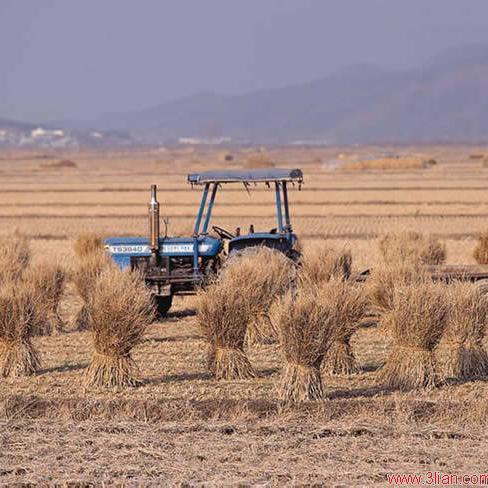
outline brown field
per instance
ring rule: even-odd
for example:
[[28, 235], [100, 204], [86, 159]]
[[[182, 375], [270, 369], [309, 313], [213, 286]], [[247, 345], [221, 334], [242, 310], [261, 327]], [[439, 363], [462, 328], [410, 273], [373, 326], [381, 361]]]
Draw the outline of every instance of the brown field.
[[[178, 298], [166, 321], [152, 325], [144, 341], [133, 354], [145, 381], [143, 386], [112, 391], [85, 388], [82, 381], [83, 369], [88, 365], [92, 349], [89, 332], [75, 332], [34, 339], [42, 359], [42, 369], [35, 377], [0, 380], [0, 485], [19, 483], [125, 483], [130, 485], [199, 484], [256, 484], [268, 486], [312, 483], [343, 486], [387, 485], [387, 474], [440, 472], [455, 474], [487, 472], [488, 380], [452, 383], [431, 391], [413, 392], [386, 391], [375, 384], [375, 374], [389, 351], [389, 341], [370, 323], [353, 336], [353, 346], [362, 372], [356, 376], [328, 378], [324, 384], [327, 400], [290, 407], [279, 404], [275, 389], [282, 361], [277, 345], [252, 345], [248, 355], [259, 376], [253, 380], [213, 381], [205, 367], [205, 346], [195, 320], [195, 298]], [[290, 193], [294, 229], [306, 245], [321, 240], [336, 248], [349, 247], [357, 270], [375, 265], [380, 257], [375, 239], [386, 232], [409, 230], [435, 234], [446, 244], [448, 264], [474, 263], [472, 253], [479, 233], [488, 229], [488, 168], [469, 154], [487, 153], [484, 147], [381, 148], [273, 149], [267, 155], [276, 166], [303, 168], [306, 184]], [[234, 161], [225, 161], [216, 150], [167, 150], [52, 154], [52, 162], [72, 160], [77, 166], [47, 164], [40, 152], [0, 152], [0, 235], [18, 230], [30, 237], [35, 261], [70, 263], [73, 258], [72, 245], [76, 235], [90, 230], [107, 235], [145, 235], [149, 184], [158, 184], [162, 215], [169, 218], [169, 235], [190, 233], [201, 192], [186, 185], [187, 172], [223, 167], [242, 168], [250, 154], [233, 150]], [[229, 230], [254, 224], [256, 231], [274, 228], [273, 192], [259, 187], [248, 193], [241, 187], [224, 188], [218, 197], [213, 222]], [[339, 152], [354, 160], [385, 149], [438, 161], [437, 165], [423, 169], [342, 169], [336, 166]], [[70, 321], [81, 303], [70, 284], [62, 304], [63, 319]]]

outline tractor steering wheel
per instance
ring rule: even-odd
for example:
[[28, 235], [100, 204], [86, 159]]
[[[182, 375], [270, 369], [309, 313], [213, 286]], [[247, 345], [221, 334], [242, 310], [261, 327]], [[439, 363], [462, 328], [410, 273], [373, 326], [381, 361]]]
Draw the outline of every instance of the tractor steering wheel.
[[223, 239], [228, 239], [230, 240], [234, 238], [234, 235], [222, 228], [217, 226], [212, 226], [212, 229]]

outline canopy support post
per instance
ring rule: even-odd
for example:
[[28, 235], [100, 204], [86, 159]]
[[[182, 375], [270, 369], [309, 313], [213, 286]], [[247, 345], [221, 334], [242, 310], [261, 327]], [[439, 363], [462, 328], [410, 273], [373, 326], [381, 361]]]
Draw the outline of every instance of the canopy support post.
[[207, 210], [207, 212], [204, 223], [202, 231], [202, 234], [207, 234], [209, 224], [216, 195], [219, 183], [214, 183], [210, 199]]
[[277, 216], [279, 233], [283, 233], [283, 220], [282, 211], [281, 194], [281, 190], [280, 183], [277, 181], [275, 184], [276, 205], [277, 209]]

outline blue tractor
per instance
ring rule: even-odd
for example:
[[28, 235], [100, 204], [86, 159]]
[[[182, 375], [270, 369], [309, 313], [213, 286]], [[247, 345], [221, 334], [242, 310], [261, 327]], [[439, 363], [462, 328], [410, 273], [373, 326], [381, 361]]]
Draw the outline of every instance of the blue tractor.
[[[188, 175], [188, 181], [192, 186], [203, 186], [203, 193], [192, 237], [160, 237], [159, 207], [156, 185], [151, 186], [151, 200], [149, 204], [149, 237], [115, 237], [106, 239], [105, 244], [106, 249], [120, 268], [138, 270], [143, 274], [146, 283], [152, 291], [159, 317], [164, 316], [171, 308], [173, 296], [195, 293], [196, 289], [217, 273], [227, 257], [235, 255], [250, 247], [263, 246], [277, 250], [295, 260], [300, 256], [296, 250], [297, 237], [292, 230], [289, 208], [288, 187], [297, 183], [299, 190], [303, 181], [302, 171], [298, 169], [268, 169], [248, 171], [212, 171]], [[218, 190], [223, 184], [240, 183], [248, 190], [250, 185], [261, 183], [270, 188], [274, 187], [276, 202], [277, 227], [267, 232], [255, 232], [252, 224], [247, 234], [242, 234], [239, 227], [233, 233], [218, 226], [213, 226], [209, 230], [213, 206]]]

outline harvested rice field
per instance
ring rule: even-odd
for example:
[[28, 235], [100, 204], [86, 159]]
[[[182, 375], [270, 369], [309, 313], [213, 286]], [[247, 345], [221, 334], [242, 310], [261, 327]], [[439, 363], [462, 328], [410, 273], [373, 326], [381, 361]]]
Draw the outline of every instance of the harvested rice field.
[[[31, 338], [41, 364], [34, 375], [0, 378], [0, 485], [57, 484], [64, 486], [86, 486], [118, 483], [130, 485], [252, 485], [273, 486], [320, 484], [328, 486], [392, 486], [390, 475], [422, 475], [427, 482], [429, 472], [459, 476], [485, 474], [488, 455], [488, 374], [470, 378], [446, 378], [424, 389], [390, 387], [377, 382], [384, 364], [391, 362], [390, 351], [404, 348], [402, 330], [387, 330], [376, 313], [365, 314], [349, 340], [358, 367], [353, 374], [322, 374], [320, 399], [292, 402], [283, 399], [282, 369], [287, 365], [313, 368], [325, 350], [317, 349], [314, 357], [296, 349], [295, 336], [280, 342], [291, 345], [293, 354], [276, 341], [248, 343], [242, 348], [254, 372], [252, 377], [218, 380], [208, 364], [208, 340], [217, 333], [201, 330], [201, 296], [177, 297], [167, 317], [148, 326], [141, 340], [134, 340], [131, 357], [137, 367], [137, 385], [108, 388], [87, 380], [87, 370], [95, 361], [92, 331], [104, 337], [104, 314], [86, 331], [74, 325], [83, 303], [70, 271], [59, 309], [64, 331]], [[326, 246], [340, 253], [349, 250], [352, 257], [352, 273], [379, 266], [383, 259], [377, 240], [386, 233], [415, 232], [431, 235], [444, 246], [446, 264], [475, 264], [473, 254], [480, 233], [488, 230], [488, 168], [468, 155], [485, 152], [483, 147], [436, 146], [416, 148], [273, 148], [267, 154], [276, 167], [303, 168], [304, 185], [289, 192], [293, 226], [306, 252], [316, 246]], [[201, 193], [186, 183], [187, 173], [208, 169], [245, 168], [250, 155], [243, 149], [233, 149], [233, 160], [224, 162], [219, 152], [208, 149], [169, 149], [149, 151], [52, 153], [0, 152], [0, 238], [18, 232], [28, 238], [34, 266], [50, 263], [71, 271], [76, 260], [72, 246], [80, 233], [93, 232], [106, 236], [146, 235], [149, 186], [157, 183], [162, 216], [168, 219], [168, 235], [190, 235]], [[261, 186], [248, 190], [235, 186], [221, 189], [212, 222], [232, 231], [237, 227], [268, 231], [275, 225], [273, 192]], [[433, 285], [422, 284], [420, 297], [410, 282], [408, 304], [395, 295], [392, 299], [392, 321], [408, 312], [418, 320], [409, 327], [419, 335], [413, 347], [428, 355], [443, 341], [437, 332], [447, 300], [421, 302], [427, 295], [440, 296]], [[369, 169], [363, 165], [340, 165], [337, 158], [353, 161], [384, 150], [438, 161], [427, 167]], [[120, 307], [111, 312], [122, 329], [127, 327]], [[318, 311], [333, 324], [339, 323], [325, 305]], [[74, 161], [74, 167], [56, 167], [45, 162]], [[457, 308], [470, 303], [469, 289]], [[332, 342], [329, 329], [319, 340]], [[357, 301], [351, 288], [344, 296]], [[432, 331], [422, 335], [429, 320]]]

